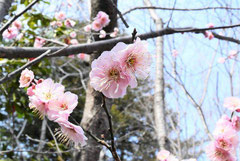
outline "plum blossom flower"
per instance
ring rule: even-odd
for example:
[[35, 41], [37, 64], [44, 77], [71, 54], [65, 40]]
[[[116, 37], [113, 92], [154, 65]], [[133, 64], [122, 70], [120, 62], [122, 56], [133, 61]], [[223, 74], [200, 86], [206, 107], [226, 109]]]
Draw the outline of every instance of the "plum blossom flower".
[[15, 38], [18, 40], [21, 40], [23, 38], [24, 34], [22, 33], [18, 34], [19, 35]]
[[237, 56], [238, 52], [239, 51], [233, 50], [232, 49], [229, 53], [228, 57], [229, 59], [233, 59]]
[[90, 73], [90, 83], [93, 88], [98, 91], [102, 92], [106, 97], [111, 98], [116, 98], [123, 97], [126, 93], [126, 89], [129, 83], [129, 77], [122, 69], [119, 62], [114, 60], [113, 55], [113, 50], [109, 51], [104, 51], [99, 58], [93, 61], [91, 65], [92, 69]]
[[214, 26], [214, 24], [212, 23], [210, 23], [208, 24], [207, 25], [208, 28], [213, 28]]
[[74, 27], [76, 23], [76, 22], [70, 19], [66, 19], [64, 22], [65, 26], [69, 28], [72, 27]]
[[100, 31], [102, 28], [107, 26], [110, 22], [109, 16], [104, 12], [103, 11], [99, 11], [96, 17], [95, 17], [93, 22], [92, 23], [92, 29], [95, 31]]
[[87, 24], [84, 28], [85, 33], [86, 32], [90, 32], [91, 31], [91, 27], [92, 27], [90, 23], [88, 26]]
[[70, 33], [70, 37], [73, 38], [75, 38], [77, 35], [75, 31], [74, 31]]
[[102, 28], [101, 22], [97, 20], [95, 20], [92, 24], [91, 28], [95, 31], [100, 31]]
[[99, 11], [97, 15], [94, 19], [95, 20], [99, 21], [102, 27], [102, 28], [107, 26], [110, 22], [110, 20], [108, 14], [104, 13], [106, 12], [100, 11]]
[[55, 100], [61, 96], [62, 94], [63, 96], [64, 90], [64, 86], [58, 83], [53, 83], [55, 82], [51, 79], [49, 78], [45, 80], [41, 83], [36, 85], [34, 92], [35, 93], [34, 96], [35, 96], [41, 101], [45, 103], [49, 103], [50, 101]]
[[221, 56], [218, 60], [218, 63], [223, 64], [226, 60], [226, 58], [222, 57]]
[[79, 126], [77, 126], [71, 123], [67, 120], [60, 118], [54, 121], [56, 122], [60, 125], [61, 129], [60, 131], [56, 133], [57, 136], [60, 141], [61, 139], [61, 142], [66, 143], [68, 146], [69, 142], [73, 142], [75, 145], [76, 147], [80, 142], [81, 146], [87, 145], [86, 144], [87, 137], [84, 134], [84, 133], [83, 129]]
[[65, 118], [67, 120], [69, 116], [77, 105], [78, 103], [78, 99], [77, 95], [70, 92], [67, 92], [61, 95], [55, 100], [51, 101], [48, 106], [48, 112], [47, 114], [49, 119], [51, 120], [55, 120], [60, 117], [63, 118]]
[[240, 117], [236, 116], [235, 115], [232, 119], [231, 124], [232, 122], [232, 126], [236, 131], [240, 131]]
[[101, 30], [100, 33], [99, 38], [105, 38], [106, 36], [106, 32], [103, 30]]
[[205, 31], [205, 34], [204, 32], [205, 37], [209, 39], [210, 40], [212, 40], [214, 37], [213, 33], [209, 31]]
[[53, 21], [50, 23], [50, 27], [51, 26], [55, 27], [57, 23], [57, 21]]
[[141, 41], [140, 38], [137, 38], [137, 39], [134, 43], [127, 46], [126, 47], [126, 48], [119, 53], [115, 52], [115, 56], [117, 60], [119, 60], [121, 66], [130, 74], [132, 73], [133, 74], [137, 77], [141, 79], [145, 79], [147, 78], [150, 71], [151, 60], [151, 56], [147, 49], [148, 47], [147, 41]]
[[19, 21], [15, 21], [11, 24], [19, 30], [22, 28], [22, 23]]
[[77, 45], [79, 43], [77, 39], [71, 39], [70, 42], [72, 45]]
[[19, 32], [17, 28], [15, 27], [10, 27], [4, 31], [2, 35], [4, 37], [2, 38], [8, 39], [12, 39], [16, 38]]
[[229, 152], [223, 149], [219, 148], [214, 145], [214, 143], [212, 143], [206, 147], [206, 153], [208, 157], [211, 161], [236, 161], [236, 158]]
[[113, 31], [110, 35], [110, 37], [116, 37], [118, 34], [119, 30], [116, 26], [114, 29], [114, 33]]
[[59, 12], [55, 14], [55, 18], [58, 20], [64, 20], [66, 16], [67, 15], [63, 12]]
[[36, 37], [34, 43], [34, 47], [39, 48], [41, 48], [43, 46], [46, 41], [46, 40], [40, 37]]
[[30, 70], [28, 70], [27, 68], [21, 72], [20, 81], [19, 79], [20, 86], [18, 87], [23, 88], [24, 87], [28, 87], [34, 78], [34, 73]]
[[169, 156], [170, 156], [170, 152], [166, 150], [163, 150], [159, 151], [157, 155], [157, 159], [160, 161], [166, 161]]
[[227, 108], [232, 111], [235, 111], [240, 112], [240, 99], [236, 97], [227, 97], [229, 98], [225, 98], [223, 106]]
[[77, 55], [78, 58], [82, 60], [84, 60], [84, 59], [86, 55], [87, 54], [81, 53]]
[[227, 151], [234, 151], [234, 150], [238, 144], [238, 138], [237, 133], [234, 129], [228, 128], [228, 130], [225, 130], [224, 133], [221, 133], [215, 137], [215, 142], [214, 142], [216, 147], [223, 149]]

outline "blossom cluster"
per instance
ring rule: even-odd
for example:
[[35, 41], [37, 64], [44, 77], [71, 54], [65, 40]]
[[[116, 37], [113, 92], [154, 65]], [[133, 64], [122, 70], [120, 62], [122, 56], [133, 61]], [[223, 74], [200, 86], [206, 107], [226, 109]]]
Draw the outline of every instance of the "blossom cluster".
[[22, 70], [21, 76], [19, 82], [21, 88], [27, 87], [27, 93], [30, 101], [29, 106], [34, 112], [38, 114], [40, 118], [46, 117], [50, 120], [55, 122], [59, 124], [62, 129], [56, 133], [60, 141], [61, 139], [65, 143], [74, 142], [76, 146], [80, 143], [82, 146], [86, 144], [87, 139], [82, 128], [79, 126], [75, 125], [68, 121], [70, 115], [78, 103], [78, 96], [70, 92], [64, 92], [65, 89], [64, 86], [59, 83], [55, 83], [52, 79], [49, 78], [44, 80], [40, 79], [38, 80], [34, 79], [34, 73], [28, 69]]
[[142, 41], [138, 38], [133, 44], [128, 45], [122, 42], [117, 43], [115, 47], [110, 51], [105, 51], [96, 59], [92, 63], [91, 67], [92, 69], [90, 73], [90, 84], [95, 90], [103, 93], [106, 97], [111, 98], [117, 98], [122, 97], [126, 94], [126, 90], [129, 84], [133, 88], [137, 87], [137, 82], [136, 77], [142, 79], [146, 79], [150, 71], [151, 60], [151, 56], [148, 50], [148, 45], [146, 41]]
[[[239, 142], [238, 133], [240, 130], [240, 117], [236, 116], [233, 116], [233, 113], [231, 118], [230, 119], [227, 115], [223, 115], [218, 121], [216, 125], [216, 127], [213, 133], [214, 139], [208, 146], [206, 152], [207, 156], [209, 157], [211, 161], [236, 161], [236, 152]], [[224, 107], [225, 107], [229, 109], [233, 112], [239, 112], [240, 102], [239, 98], [234, 97], [230, 97], [225, 99], [224, 103]]]
[[[157, 157], [158, 161], [179, 161], [179, 159], [178, 159], [172, 154], [168, 151], [166, 150], [162, 150], [158, 152]], [[192, 158], [190, 159], [184, 159], [180, 161], [198, 161], [196, 159]]]
[[66, 18], [66, 16], [65, 12], [60, 11], [62, 12], [58, 12], [55, 14], [55, 18], [56, 20], [50, 23], [51, 26], [56, 27], [62, 27], [64, 23], [64, 25], [68, 28], [73, 27], [77, 24], [76, 23], [75, 21], [68, 18]]
[[[99, 38], [105, 38], [107, 34], [105, 30], [102, 29], [107, 26], [110, 22], [109, 15], [106, 13], [102, 11], [99, 11], [97, 15], [94, 19], [94, 21], [90, 24], [89, 24], [84, 27], [84, 31], [89, 32], [92, 30], [93, 30], [98, 32], [99, 30]], [[110, 37], [116, 37], [119, 31], [119, 29], [115, 27], [113, 32], [111, 34], [110, 32]]]
[[24, 35], [20, 34], [19, 33], [20, 29], [21, 31], [22, 26], [21, 22], [17, 21], [14, 21], [10, 27], [4, 31], [2, 35], [3, 37], [3, 38], [11, 40], [12, 39], [16, 38], [21, 39], [21, 37]]

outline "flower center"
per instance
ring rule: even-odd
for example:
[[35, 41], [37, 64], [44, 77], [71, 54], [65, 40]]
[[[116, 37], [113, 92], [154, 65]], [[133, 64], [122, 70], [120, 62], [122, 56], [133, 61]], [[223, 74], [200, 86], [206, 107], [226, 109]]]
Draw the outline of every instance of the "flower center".
[[67, 110], [68, 108], [69, 107], [65, 104], [62, 104], [60, 107], [62, 108], [60, 109]]
[[120, 74], [118, 70], [113, 68], [109, 71], [109, 75], [110, 79], [117, 81], [119, 78]]
[[136, 58], [134, 56], [130, 56], [127, 60], [126, 62], [128, 66], [129, 67], [133, 67], [134, 66], [136, 62]]
[[49, 92], [48, 91], [45, 95], [46, 100], [50, 100], [52, 96], [53, 95]]

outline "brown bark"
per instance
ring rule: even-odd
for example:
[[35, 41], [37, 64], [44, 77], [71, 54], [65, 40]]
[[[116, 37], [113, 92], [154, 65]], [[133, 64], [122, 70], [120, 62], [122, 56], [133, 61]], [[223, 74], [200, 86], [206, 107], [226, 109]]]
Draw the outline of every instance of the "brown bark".
[[2, 21], [7, 14], [8, 14], [9, 8], [10, 8], [13, 1], [14, 0], [0, 0], [0, 22], [2, 22]]
[[[109, 129], [107, 117], [103, 109], [101, 109], [102, 100], [102, 96], [101, 93], [97, 92], [91, 87], [89, 81], [88, 83], [85, 106], [81, 123], [81, 126], [85, 129], [89, 130], [92, 134], [100, 138], [103, 136], [106, 138], [109, 136], [108, 127]], [[112, 7], [112, 3], [108, 0], [91, 0], [91, 17], [92, 19], [96, 16], [99, 11], [103, 11], [107, 13], [108, 14], [111, 21], [109, 25], [103, 29], [107, 32], [112, 32], [115, 26], [116, 28], [117, 24], [117, 14], [116, 10]], [[82, 149], [81, 156], [81, 161], [98, 161], [99, 159], [100, 152], [102, 148], [102, 146], [96, 142], [96, 141], [89, 137], [88, 143], [86, 147]], [[96, 53], [92, 55], [91, 56], [91, 60], [92, 60], [98, 57], [101, 53]], [[107, 99], [106, 100], [106, 104], [108, 108], [111, 107], [111, 101]], [[97, 41], [100, 39], [96, 36], [93, 38]], [[114, 0], [114, 3], [117, 4], [117, 0]], [[105, 38], [108, 39], [109, 37]]]

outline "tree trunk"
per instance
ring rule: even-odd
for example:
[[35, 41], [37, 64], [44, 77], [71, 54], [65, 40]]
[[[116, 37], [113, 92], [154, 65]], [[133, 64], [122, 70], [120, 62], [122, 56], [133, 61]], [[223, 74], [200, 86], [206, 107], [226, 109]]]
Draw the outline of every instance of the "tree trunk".
[[[98, 137], [104, 136], [106, 139], [108, 135], [109, 135], [107, 117], [103, 109], [101, 109], [102, 99], [101, 93], [97, 92], [91, 87], [89, 81], [88, 83], [85, 106], [81, 123], [81, 126], [85, 129], [89, 130], [93, 134]], [[109, 25], [103, 29], [107, 32], [113, 32], [114, 27], [118, 26], [117, 25], [117, 13], [112, 4], [110, 0], [91, 0], [91, 19], [92, 19], [96, 16], [99, 11], [103, 11], [107, 13], [108, 14], [111, 21]], [[89, 137], [88, 138], [88, 143], [86, 147], [82, 149], [81, 156], [81, 161], [98, 161], [99, 159], [99, 155], [102, 148], [102, 146], [94, 140]], [[102, 53], [96, 53], [91, 56], [91, 61], [99, 56]], [[107, 107], [110, 108], [111, 106], [111, 101], [107, 98], [106, 103]], [[99, 40], [99, 39], [98, 35], [93, 38], [97, 41]], [[114, 0], [115, 5], [117, 5], [117, 0]], [[110, 37], [109, 36], [105, 39], [109, 39]]]
[[10, 8], [13, 1], [14, 0], [0, 0], [0, 22], [2, 22], [4, 18], [8, 13], [9, 9]]
[[[167, 136], [165, 114], [165, 103], [164, 99], [165, 95], [164, 88], [164, 63], [163, 40], [163, 36], [156, 38], [156, 65], [155, 80], [155, 84], [154, 105], [153, 109], [154, 113], [154, 117], [155, 129], [160, 150], [164, 149], [168, 149], [169, 150], [170, 149], [166, 147]], [[155, 11], [150, 9], [149, 11], [151, 17], [154, 21], [156, 25], [156, 30], [160, 30], [163, 29], [163, 24], [162, 20], [157, 14]], [[150, 0], [144, 0], [145, 5], [149, 7], [150, 6], [152, 6]]]

